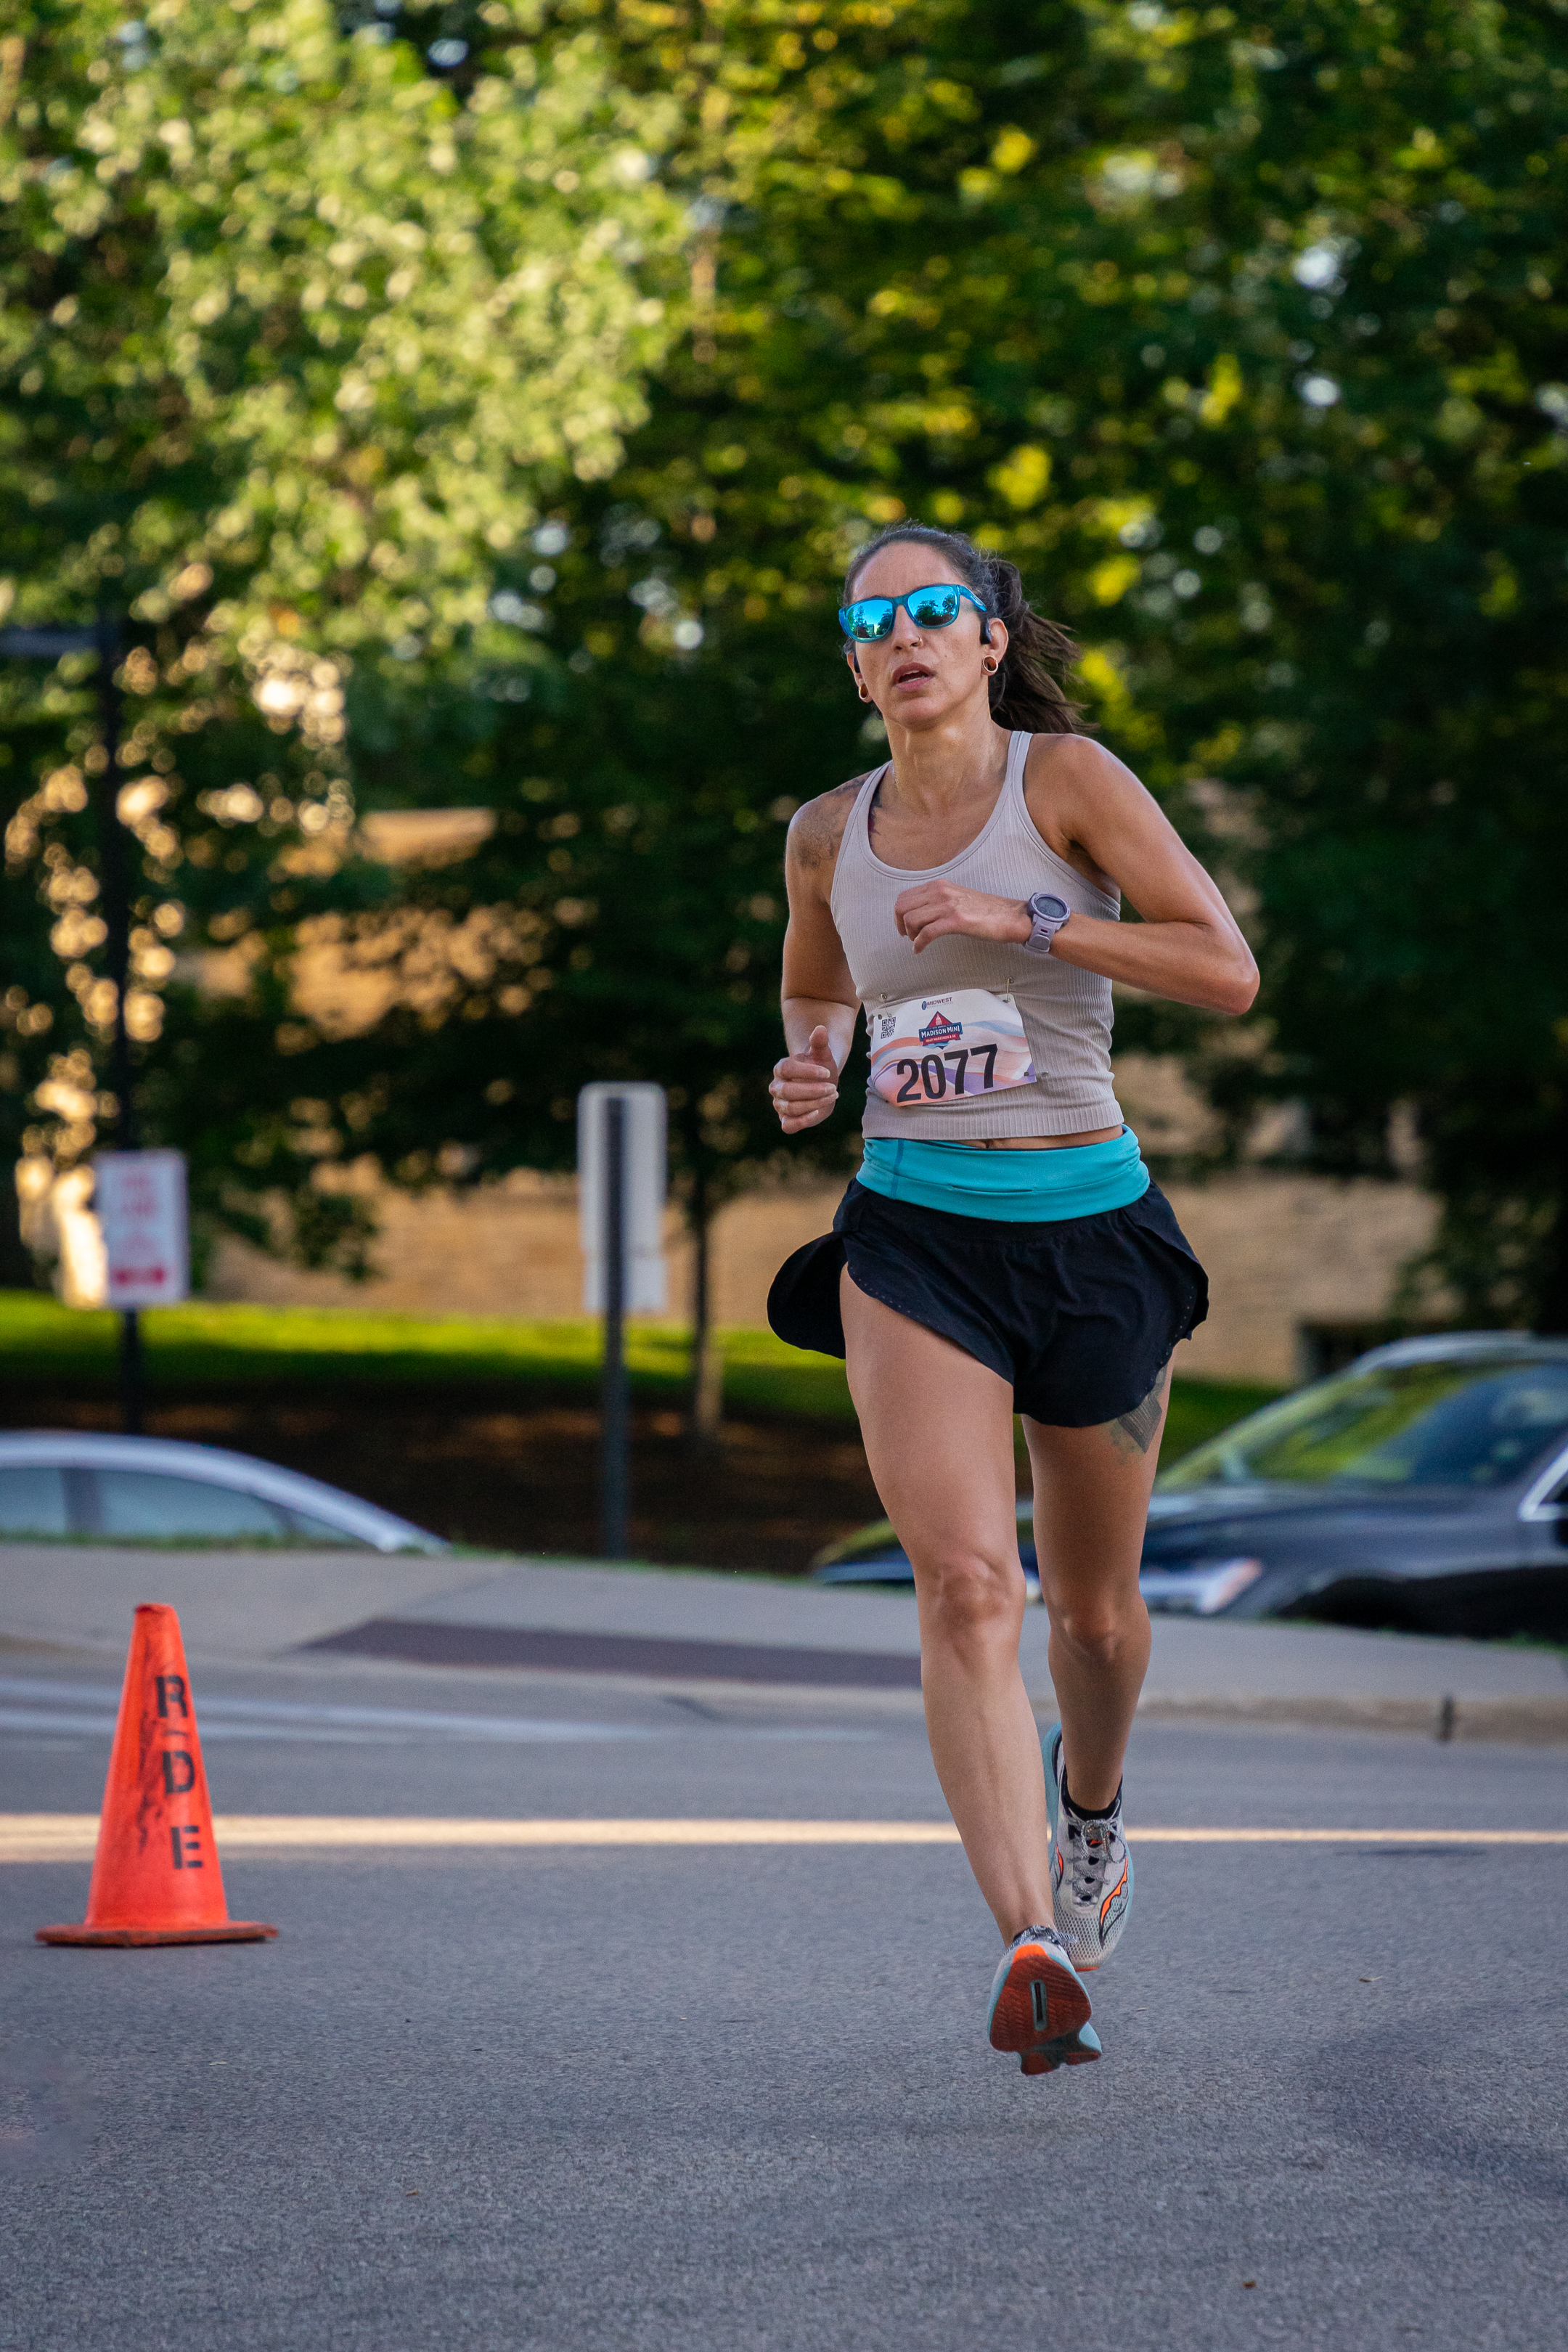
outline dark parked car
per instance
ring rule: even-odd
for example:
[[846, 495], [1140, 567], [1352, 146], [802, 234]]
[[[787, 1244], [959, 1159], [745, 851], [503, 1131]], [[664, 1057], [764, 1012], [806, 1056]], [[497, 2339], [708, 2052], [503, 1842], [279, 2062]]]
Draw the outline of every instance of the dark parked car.
[[[1243, 1420], [1162, 1474], [1151, 1504], [1140, 1583], [1150, 1609], [1235, 1618], [1299, 1615], [1357, 1625], [1492, 1636], [1521, 1633], [1568, 1639], [1568, 1343], [1505, 1333], [1480, 1333], [1398, 1341]], [[885, 1521], [830, 1548], [813, 1566], [816, 1582], [910, 1583], [909, 1562]], [[1019, 1505], [1021, 1551], [1029, 1572], [1035, 1568], [1030, 1505]]]

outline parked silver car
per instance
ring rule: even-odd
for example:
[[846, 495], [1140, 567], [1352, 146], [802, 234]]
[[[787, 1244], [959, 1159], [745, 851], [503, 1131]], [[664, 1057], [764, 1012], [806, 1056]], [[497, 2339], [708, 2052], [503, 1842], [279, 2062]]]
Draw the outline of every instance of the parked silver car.
[[360, 1546], [385, 1552], [445, 1550], [443, 1538], [322, 1482], [227, 1449], [168, 1440], [69, 1432], [0, 1433], [0, 1540], [72, 1538], [112, 1542], [164, 1541]]

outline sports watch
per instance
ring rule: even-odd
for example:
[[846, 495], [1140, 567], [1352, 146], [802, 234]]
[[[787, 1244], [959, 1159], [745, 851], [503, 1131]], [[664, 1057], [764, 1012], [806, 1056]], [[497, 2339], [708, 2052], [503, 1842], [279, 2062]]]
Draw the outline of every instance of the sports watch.
[[1029, 938], [1022, 945], [1026, 952], [1040, 955], [1048, 955], [1055, 936], [1068, 918], [1071, 909], [1062, 898], [1052, 894], [1037, 894], [1026, 900], [1026, 910], [1032, 918], [1033, 928]]

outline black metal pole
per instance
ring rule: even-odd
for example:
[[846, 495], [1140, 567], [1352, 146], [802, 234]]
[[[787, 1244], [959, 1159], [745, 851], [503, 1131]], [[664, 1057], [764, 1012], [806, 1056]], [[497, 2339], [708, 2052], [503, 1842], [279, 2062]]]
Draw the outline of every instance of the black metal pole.
[[626, 1292], [626, 1105], [623, 1097], [612, 1096], [605, 1103], [605, 1222], [604, 1243], [605, 1297], [602, 1410], [602, 1553], [608, 1559], [625, 1559], [628, 1548], [628, 1422], [624, 1328]]
[[110, 616], [100, 617], [98, 684], [103, 765], [98, 776], [97, 806], [102, 913], [107, 930], [105, 964], [116, 992], [116, 1014], [111, 1053], [111, 1077], [118, 1105], [117, 1144], [121, 1150], [137, 1149], [137, 1129], [129, 1034], [126, 1024], [126, 1000], [130, 972], [130, 877], [124, 830], [118, 814], [121, 695], [114, 675], [121, 649], [119, 625]]
[[119, 1361], [122, 1429], [125, 1434], [139, 1435], [142, 1433], [143, 1363], [139, 1309], [127, 1308], [121, 1311], [121, 1339]]
[[[125, 833], [118, 814], [121, 696], [115, 675], [121, 648], [120, 625], [115, 617], [100, 613], [97, 626], [99, 657], [98, 680], [103, 763], [98, 778], [97, 803], [102, 911], [107, 932], [106, 964], [116, 992], [115, 1024], [111, 1050], [111, 1078], [117, 1103], [116, 1142], [119, 1150], [134, 1150], [139, 1142], [126, 1003], [130, 978], [131, 882]], [[141, 1434], [142, 1423], [142, 1359], [139, 1314], [133, 1307], [121, 1314], [120, 1374], [122, 1426], [127, 1434]]]

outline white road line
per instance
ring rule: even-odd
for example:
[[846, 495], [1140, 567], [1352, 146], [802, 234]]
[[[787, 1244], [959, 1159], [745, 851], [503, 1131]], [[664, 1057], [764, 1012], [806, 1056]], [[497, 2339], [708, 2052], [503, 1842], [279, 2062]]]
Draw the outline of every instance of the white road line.
[[114, 1717], [60, 1710], [27, 1710], [0, 1706], [0, 1730], [24, 1729], [43, 1731], [52, 1734], [100, 1735], [113, 1729]]
[[[503, 1717], [429, 1711], [264, 1700], [211, 1696], [198, 1698], [197, 1715], [205, 1738], [279, 1736], [308, 1736], [311, 1733], [384, 1739], [401, 1732], [437, 1738], [512, 1740], [564, 1739], [633, 1739], [668, 1736], [664, 1727], [622, 1726], [554, 1718]], [[0, 1726], [8, 1728], [31, 1726], [112, 1731], [120, 1694], [100, 1685], [60, 1684], [0, 1677], [0, 1701], [22, 1703], [0, 1706]], [[83, 1703], [96, 1703], [101, 1712], [92, 1717], [70, 1711]], [[65, 1713], [51, 1711], [63, 1701]]]
[[[218, 1815], [214, 1822], [218, 1846], [234, 1853], [355, 1848], [452, 1850], [633, 1846], [876, 1846], [953, 1844], [958, 1833], [949, 1822], [728, 1819], [464, 1819], [318, 1816]], [[1134, 1844], [1380, 1845], [1459, 1847], [1503, 1845], [1568, 1846], [1568, 1830], [1161, 1827], [1128, 1830]], [[97, 1816], [81, 1814], [0, 1815], [0, 1862], [90, 1859], [97, 1840]]]
[[[506, 1717], [213, 1696], [198, 1698], [197, 1714], [204, 1741], [265, 1740], [388, 1745], [415, 1740], [517, 1743], [632, 1742], [721, 1736], [766, 1741], [866, 1741], [882, 1736], [872, 1728], [838, 1727], [756, 1726], [689, 1718], [668, 1724], [628, 1725], [556, 1718]], [[0, 1677], [0, 1733], [110, 1737], [119, 1696], [100, 1686]]]
[[[446, 1725], [440, 1718], [397, 1727], [353, 1727], [331, 1721], [232, 1721], [206, 1704], [198, 1707], [200, 1732], [205, 1745], [223, 1742], [338, 1744], [388, 1746], [445, 1744], [469, 1739], [490, 1744], [620, 1742], [685, 1737], [683, 1728], [604, 1725], [547, 1719], [515, 1719], [500, 1728], [482, 1724], [476, 1729]], [[30, 1732], [37, 1735], [111, 1738], [116, 1717], [0, 1706], [0, 1734]]]

